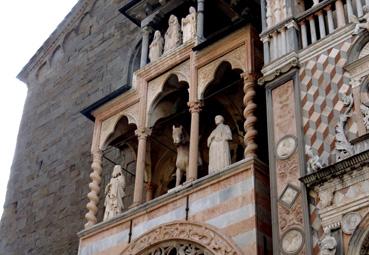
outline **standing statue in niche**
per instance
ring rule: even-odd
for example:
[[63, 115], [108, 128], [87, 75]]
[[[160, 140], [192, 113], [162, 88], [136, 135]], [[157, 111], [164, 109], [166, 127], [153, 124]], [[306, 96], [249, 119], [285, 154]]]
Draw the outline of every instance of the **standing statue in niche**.
[[115, 165], [113, 171], [112, 176], [110, 180], [105, 189], [105, 211], [103, 221], [108, 220], [116, 216], [122, 212], [124, 208], [123, 199], [125, 196], [125, 178], [122, 172], [122, 169], [120, 165]]
[[180, 25], [176, 16], [172, 15], [171, 15], [169, 19], [169, 26], [165, 34], [165, 38], [164, 53], [181, 45], [182, 40], [181, 31]]
[[158, 59], [159, 59], [163, 52], [164, 39], [162, 37], [160, 31], [156, 30], [158, 31], [155, 31], [153, 40], [149, 47], [149, 56], [150, 62], [152, 62]]
[[180, 184], [183, 174], [185, 174], [188, 172], [189, 162], [189, 150], [188, 137], [185, 131], [184, 130], [183, 126], [175, 127], [174, 124], [172, 130], [173, 128], [172, 134], [173, 142], [177, 149], [176, 168], [176, 186], [177, 188]]
[[184, 18], [182, 18], [181, 26], [182, 26], [183, 39], [183, 43], [184, 43], [196, 37], [196, 27], [197, 23], [196, 21], [197, 15], [196, 10], [194, 7], [190, 7], [189, 12], [189, 14]]
[[228, 125], [223, 124], [224, 120], [223, 116], [217, 115], [215, 118], [215, 123], [217, 126], [212, 132], [208, 138], [207, 143], [209, 150], [209, 174], [218, 172], [226, 167], [231, 164], [231, 159], [229, 145], [228, 141], [232, 140], [232, 134], [230, 129]]
[[319, 242], [320, 251], [320, 255], [335, 255], [336, 253], [337, 242], [335, 238], [331, 236], [331, 230], [328, 228], [324, 230], [324, 235], [323, 239]]

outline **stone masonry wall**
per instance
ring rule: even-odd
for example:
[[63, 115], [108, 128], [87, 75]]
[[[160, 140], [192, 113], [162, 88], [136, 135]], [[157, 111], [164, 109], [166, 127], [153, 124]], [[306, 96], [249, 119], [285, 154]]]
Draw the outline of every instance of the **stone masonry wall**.
[[93, 123], [81, 114], [80, 111], [127, 82], [130, 55], [139, 41], [139, 30], [117, 10], [128, 1], [118, 0], [81, 0], [66, 19], [71, 19], [80, 6], [87, 2], [94, 2], [93, 6], [87, 14], [74, 22], [72, 29], [58, 42], [59, 46], [47, 54], [48, 63], [31, 71], [28, 85], [29, 89], [18, 138], [18, 142], [10, 177], [5, 205], [0, 227], [0, 254], [5, 255], [32, 254], [77, 254], [78, 240], [76, 233], [82, 229], [85, 222], [86, 205], [91, 161], [90, 151], [93, 128]]

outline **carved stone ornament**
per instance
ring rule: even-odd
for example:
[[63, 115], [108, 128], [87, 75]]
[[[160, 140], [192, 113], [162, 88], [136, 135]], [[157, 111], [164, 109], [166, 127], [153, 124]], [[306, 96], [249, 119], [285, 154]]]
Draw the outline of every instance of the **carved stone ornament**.
[[280, 202], [289, 208], [291, 208], [295, 201], [298, 196], [299, 192], [298, 188], [297, 188], [290, 184], [288, 184], [282, 193], [280, 197]]
[[323, 164], [320, 159], [318, 155], [312, 150], [312, 147], [308, 146], [306, 146], [306, 152], [309, 158], [307, 162], [307, 171], [308, 173], [312, 173], [317, 171], [323, 168]]
[[328, 227], [325, 231], [323, 239], [320, 241], [319, 242], [320, 251], [320, 255], [335, 255], [336, 253], [337, 242], [335, 238], [331, 235], [331, 231]]
[[282, 243], [281, 247], [283, 252], [286, 254], [296, 254], [303, 248], [304, 242], [304, 236], [302, 230], [301, 230], [297, 228], [294, 228], [287, 231], [283, 234], [281, 243]]
[[346, 107], [346, 110], [340, 115], [339, 120], [336, 126], [336, 161], [340, 161], [354, 155], [354, 148], [353, 146], [348, 140], [345, 133], [345, 127], [348, 120], [351, 116], [351, 112], [353, 105], [353, 97], [351, 93], [348, 95], [340, 94], [340, 99]]
[[284, 137], [277, 143], [276, 149], [276, 153], [279, 159], [286, 159], [290, 157], [294, 152], [297, 146], [297, 141], [296, 137], [289, 135]]
[[195, 255], [211, 255], [211, 253], [204, 248], [196, 244], [185, 241], [168, 241], [170, 242], [161, 243], [146, 251], [145, 251], [139, 255], [184, 255], [188, 254]]
[[354, 30], [352, 34], [355, 35], [359, 34], [361, 30], [365, 30], [369, 31], [369, 16], [368, 7], [366, 6], [364, 6], [363, 9], [365, 13], [362, 17], [359, 17], [352, 15], [350, 18], [351, 21], [356, 24]]
[[[185, 241], [192, 243], [197, 246], [206, 247], [206, 249], [209, 253], [204, 254], [223, 255], [241, 255], [242, 253], [230, 239], [221, 234], [211, 226], [203, 224], [186, 221], [175, 221], [170, 223], [160, 226], [148, 232], [134, 240], [120, 255], [127, 255], [148, 254], [144, 251], [150, 250], [160, 243], [165, 243], [169, 241], [175, 241], [181, 243]], [[157, 253], [161, 255], [166, 253]], [[181, 252], [176, 254], [182, 254]]]
[[341, 226], [342, 224], [342, 231], [346, 234], [352, 234], [356, 228], [360, 223], [362, 219], [361, 215], [360, 214], [355, 212], [350, 212], [352, 213], [348, 213], [343, 216]]

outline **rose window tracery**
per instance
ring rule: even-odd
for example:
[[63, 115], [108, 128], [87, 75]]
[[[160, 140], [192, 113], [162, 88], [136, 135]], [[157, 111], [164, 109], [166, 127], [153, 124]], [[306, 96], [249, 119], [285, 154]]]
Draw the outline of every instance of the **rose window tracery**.
[[141, 253], [140, 255], [212, 255], [212, 253], [208, 251], [204, 248], [196, 244], [185, 241], [169, 241], [171, 242], [167, 242], [159, 244]]

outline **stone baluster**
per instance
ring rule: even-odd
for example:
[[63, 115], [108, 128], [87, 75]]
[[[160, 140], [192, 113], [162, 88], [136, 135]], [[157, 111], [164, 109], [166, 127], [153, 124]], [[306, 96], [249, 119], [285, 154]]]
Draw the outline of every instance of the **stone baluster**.
[[344, 12], [344, 8], [342, 0], [337, 0], [335, 3], [336, 11], [337, 23], [337, 27], [340, 28], [344, 26], [345, 26], [346, 22]]
[[305, 20], [301, 21], [300, 25], [301, 29], [302, 44], [302, 48], [306, 48], [308, 45], [307, 31], [305, 21], [303, 21]]
[[346, 0], [347, 14], [349, 18], [354, 15], [353, 9], [352, 2], [351, 0]]
[[146, 25], [143, 29], [142, 27], [142, 39], [141, 52], [140, 67], [142, 67], [146, 65], [147, 64], [149, 45], [149, 38], [151, 30], [151, 28], [147, 26]]
[[256, 157], [256, 151], [258, 146], [255, 141], [257, 133], [255, 126], [257, 119], [255, 115], [255, 111], [257, 106], [254, 102], [254, 98], [256, 94], [255, 89], [255, 78], [254, 74], [249, 74], [243, 73], [244, 85], [244, 94], [243, 103], [245, 107], [243, 114], [245, 119], [244, 126], [245, 133], [244, 142], [246, 147], [244, 152], [245, 158], [252, 157]]
[[261, 40], [263, 43], [264, 60], [264, 64], [268, 64], [270, 61], [270, 39], [269, 35], [266, 35], [262, 37]]
[[333, 15], [331, 7], [331, 5], [328, 5], [325, 9], [327, 13], [327, 17], [328, 29], [329, 34], [334, 32], [334, 26]]
[[200, 43], [205, 40], [204, 33], [204, 16], [205, 0], [197, 0], [197, 39], [198, 43]]
[[322, 10], [321, 10], [316, 14], [318, 15], [319, 29], [320, 35], [320, 39], [324, 38], [326, 35], [325, 23], [324, 19], [324, 15]]
[[87, 196], [89, 200], [88, 205], [87, 203], [86, 207], [88, 210], [87, 214], [85, 216], [86, 220], [87, 218], [87, 223], [85, 224], [85, 228], [91, 227], [97, 223], [97, 219], [96, 216], [98, 209], [97, 207], [99, 202], [99, 196], [101, 179], [102, 169], [102, 153], [101, 149], [96, 151], [92, 152], [92, 156], [93, 160], [91, 165], [92, 171], [90, 175], [91, 180], [92, 180], [89, 185], [90, 191]]
[[310, 32], [311, 39], [311, 43], [313, 43], [317, 41], [317, 37], [315, 23], [314, 16], [311, 16], [307, 19], [309, 20]]
[[361, 0], [356, 0], [357, 16], [360, 17], [364, 15], [363, 8]]
[[287, 32], [287, 37], [286, 41], [287, 53], [293, 51], [298, 50], [299, 46], [298, 33], [299, 28], [295, 21], [293, 21], [293, 20], [286, 24]]
[[186, 176], [186, 181], [192, 181], [197, 179], [198, 158], [199, 156], [198, 146], [199, 142], [199, 124], [200, 120], [201, 102], [199, 101], [190, 101], [192, 102], [188, 102], [189, 110], [191, 113], [191, 126], [189, 154], [189, 167], [188, 176]]
[[146, 149], [147, 137], [151, 135], [151, 129], [145, 128], [140, 128], [135, 131], [135, 133], [138, 138], [137, 160], [136, 165], [136, 170], [135, 183], [134, 192], [133, 203], [132, 207], [136, 206], [142, 203], [143, 201], [143, 193], [144, 177], [146, 162]]

